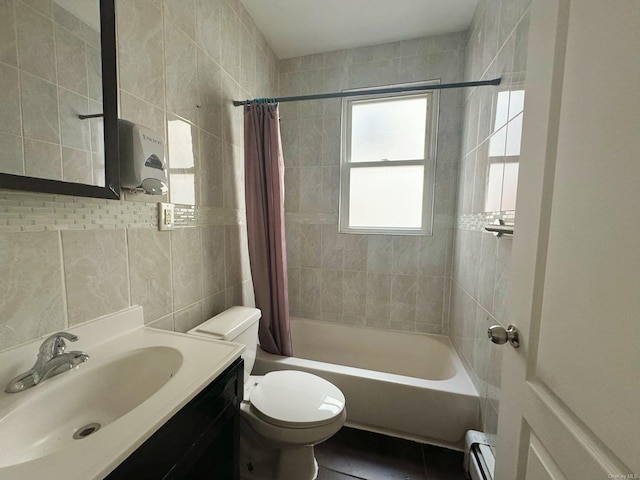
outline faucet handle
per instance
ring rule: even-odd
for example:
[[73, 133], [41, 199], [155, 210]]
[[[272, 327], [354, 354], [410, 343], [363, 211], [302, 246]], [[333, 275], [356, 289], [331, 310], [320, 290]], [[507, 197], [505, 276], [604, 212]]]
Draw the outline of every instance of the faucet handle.
[[43, 341], [39, 349], [39, 353], [48, 357], [54, 357], [65, 352], [66, 346], [64, 339], [74, 342], [78, 340], [78, 336], [65, 332], [58, 332], [53, 334]]

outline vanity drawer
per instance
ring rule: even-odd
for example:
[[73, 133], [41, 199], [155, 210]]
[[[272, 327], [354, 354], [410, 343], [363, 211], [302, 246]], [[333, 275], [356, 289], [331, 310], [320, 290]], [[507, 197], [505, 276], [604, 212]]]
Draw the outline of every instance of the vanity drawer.
[[[108, 480], [142, 478], [151, 480], [156, 479], [232, 479], [238, 477], [238, 458], [240, 414], [239, 407], [243, 393], [243, 362], [241, 357], [170, 419], [142, 445], [116, 468], [107, 478]], [[226, 451], [221, 457], [221, 448]]]

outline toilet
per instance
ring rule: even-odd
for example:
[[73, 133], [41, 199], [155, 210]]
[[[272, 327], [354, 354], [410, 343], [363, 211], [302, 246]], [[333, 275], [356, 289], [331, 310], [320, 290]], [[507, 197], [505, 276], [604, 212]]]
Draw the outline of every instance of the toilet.
[[317, 477], [318, 469], [313, 446], [328, 439], [342, 427], [346, 418], [345, 397], [337, 387], [324, 379], [306, 372], [288, 370], [270, 372], [263, 376], [250, 375], [256, 358], [258, 338], [258, 326], [261, 313], [257, 308], [234, 306], [189, 331], [190, 334], [243, 344], [247, 347], [242, 356], [244, 360], [244, 398], [241, 404], [241, 424], [240, 475], [242, 479], [265, 480], [312, 480]]

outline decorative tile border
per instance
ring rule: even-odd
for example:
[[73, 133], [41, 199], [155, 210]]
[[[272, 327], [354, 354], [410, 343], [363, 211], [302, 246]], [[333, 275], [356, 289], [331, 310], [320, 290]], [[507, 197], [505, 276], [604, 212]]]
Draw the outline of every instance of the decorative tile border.
[[479, 231], [484, 232], [485, 225], [492, 224], [495, 220], [502, 219], [508, 224], [515, 224], [515, 210], [510, 211], [494, 212], [488, 212], [469, 214], [464, 214], [457, 217], [456, 228], [467, 230]]
[[[157, 228], [157, 203], [146, 203], [54, 195], [0, 191], [0, 232], [64, 230], [113, 229], [124, 228]], [[227, 209], [186, 205], [175, 205], [175, 222], [176, 228], [210, 225], [223, 225], [246, 224], [246, 216], [244, 210]]]

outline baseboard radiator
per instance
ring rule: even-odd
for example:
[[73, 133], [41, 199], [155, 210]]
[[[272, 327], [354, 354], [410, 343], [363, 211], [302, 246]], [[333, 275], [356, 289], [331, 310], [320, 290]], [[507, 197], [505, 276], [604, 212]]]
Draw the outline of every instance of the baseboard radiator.
[[493, 480], [495, 463], [494, 455], [485, 434], [482, 432], [471, 430], [465, 434], [465, 445], [464, 468], [471, 480]]

